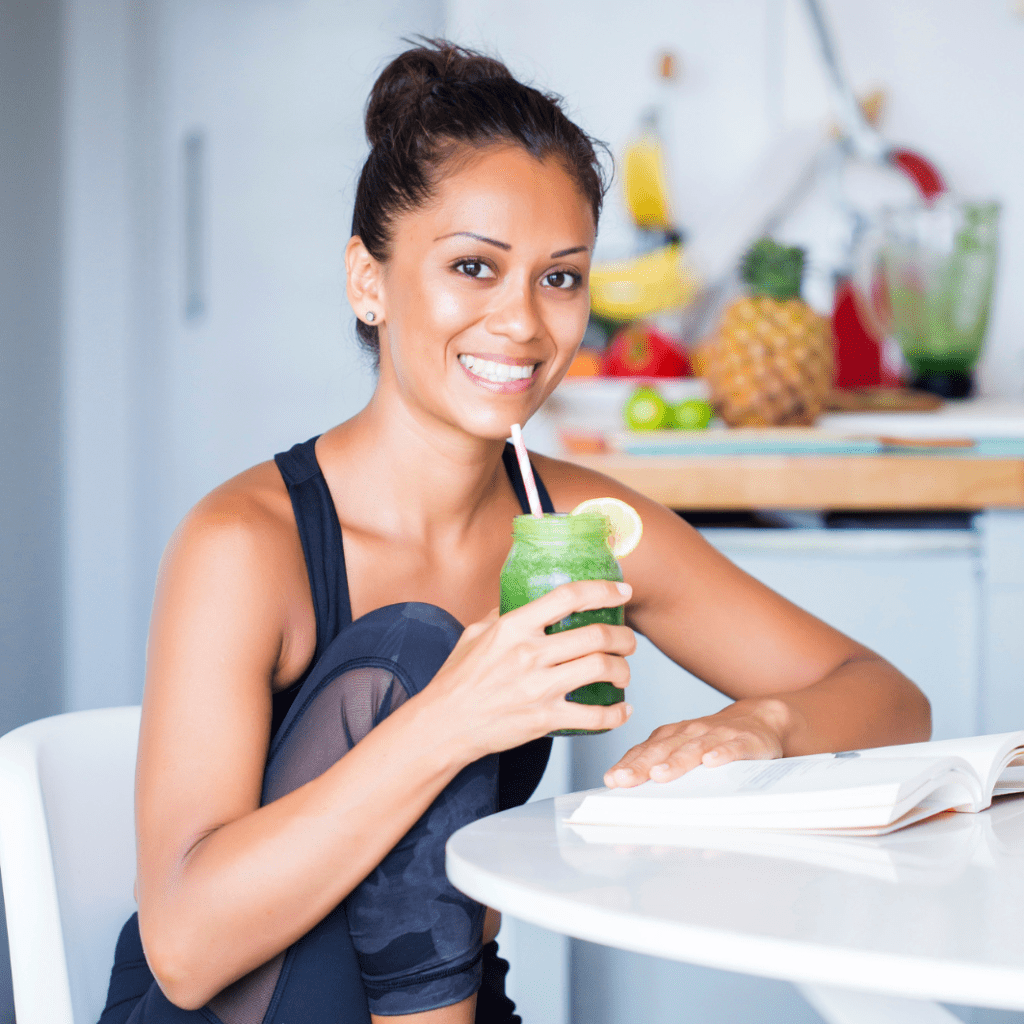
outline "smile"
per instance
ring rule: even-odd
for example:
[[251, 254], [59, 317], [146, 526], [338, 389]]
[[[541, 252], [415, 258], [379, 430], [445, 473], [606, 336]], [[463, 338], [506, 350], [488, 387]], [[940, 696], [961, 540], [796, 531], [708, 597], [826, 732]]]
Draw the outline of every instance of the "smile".
[[515, 382], [525, 382], [532, 377], [538, 364], [533, 363], [525, 364], [515, 364], [498, 362], [466, 354], [458, 356], [459, 363], [466, 369], [470, 376], [495, 384], [509, 384]]

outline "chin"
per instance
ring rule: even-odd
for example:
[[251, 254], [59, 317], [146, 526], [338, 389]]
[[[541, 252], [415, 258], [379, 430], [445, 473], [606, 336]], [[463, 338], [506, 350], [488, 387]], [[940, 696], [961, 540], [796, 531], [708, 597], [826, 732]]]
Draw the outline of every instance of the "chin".
[[523, 410], [520, 414], [509, 416], [499, 416], [495, 415], [483, 416], [469, 420], [462, 420], [458, 425], [467, 433], [474, 437], [489, 440], [507, 440], [511, 435], [511, 424], [515, 422], [525, 425], [526, 421], [533, 415], [533, 411]]

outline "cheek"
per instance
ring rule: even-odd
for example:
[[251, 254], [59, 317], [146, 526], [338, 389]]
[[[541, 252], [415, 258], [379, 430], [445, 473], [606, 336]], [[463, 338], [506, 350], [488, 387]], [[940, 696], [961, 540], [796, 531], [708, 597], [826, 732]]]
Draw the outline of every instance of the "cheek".
[[584, 335], [589, 318], [590, 309], [588, 296], [584, 296], [578, 301], [566, 303], [554, 311], [553, 315], [549, 319], [549, 325], [559, 347], [577, 346]]
[[434, 321], [440, 324], [456, 323], [465, 316], [465, 304], [462, 299], [453, 289], [440, 287], [425, 290], [423, 297], [423, 308]]
[[424, 331], [449, 333], [463, 328], [475, 318], [477, 305], [472, 294], [465, 289], [457, 287], [458, 282], [453, 282], [446, 274], [431, 274], [420, 277], [413, 288], [404, 288], [400, 291], [403, 318], [407, 317], [418, 333]]

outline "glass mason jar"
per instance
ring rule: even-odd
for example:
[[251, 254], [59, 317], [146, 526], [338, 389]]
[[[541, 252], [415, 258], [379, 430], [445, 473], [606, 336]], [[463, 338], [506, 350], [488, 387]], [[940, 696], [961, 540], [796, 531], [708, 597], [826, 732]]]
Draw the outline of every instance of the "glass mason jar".
[[[513, 544], [502, 570], [500, 586], [500, 614], [520, 607], [565, 583], [580, 580], [603, 579], [618, 582], [623, 580], [621, 570], [609, 547], [610, 523], [601, 513], [582, 513], [578, 515], [546, 514], [541, 518], [522, 514], [513, 519]], [[577, 612], [545, 629], [550, 634], [598, 622], [619, 625], [624, 624], [624, 607], [618, 606]], [[608, 705], [625, 700], [623, 690], [608, 682], [598, 681], [578, 688], [567, 695], [565, 699], [585, 704]], [[554, 731], [551, 735], [587, 735], [607, 730], [567, 730]]]

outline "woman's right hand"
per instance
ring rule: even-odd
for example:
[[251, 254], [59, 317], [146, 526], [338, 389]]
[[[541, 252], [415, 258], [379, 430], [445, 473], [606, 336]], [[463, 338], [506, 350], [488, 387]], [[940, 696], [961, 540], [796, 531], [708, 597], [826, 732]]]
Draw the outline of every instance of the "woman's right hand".
[[625, 658], [636, 650], [635, 635], [630, 627], [596, 623], [548, 635], [544, 629], [575, 612], [619, 606], [629, 601], [632, 591], [628, 584], [599, 580], [566, 583], [519, 608], [499, 616], [497, 608], [480, 621], [467, 626], [452, 653], [421, 696], [437, 704], [444, 716], [445, 728], [464, 749], [469, 760], [519, 745], [559, 729], [609, 730], [624, 724], [632, 710], [626, 702], [605, 706], [578, 704], [565, 699], [567, 692], [596, 681], [607, 681], [620, 688], [628, 686], [630, 671]]

